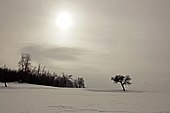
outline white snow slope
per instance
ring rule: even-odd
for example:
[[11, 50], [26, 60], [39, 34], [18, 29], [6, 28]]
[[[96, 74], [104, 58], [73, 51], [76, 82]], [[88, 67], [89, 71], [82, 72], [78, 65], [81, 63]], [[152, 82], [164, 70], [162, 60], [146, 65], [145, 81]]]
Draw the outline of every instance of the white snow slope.
[[9, 83], [9, 87], [5, 88], [4, 84], [0, 83], [0, 113], [170, 113], [170, 92], [149, 92], [145, 91], [141, 92], [137, 91], [129, 91], [125, 92], [113, 90], [79, 89], [65, 88], [60, 88], [45, 86], [27, 84]]

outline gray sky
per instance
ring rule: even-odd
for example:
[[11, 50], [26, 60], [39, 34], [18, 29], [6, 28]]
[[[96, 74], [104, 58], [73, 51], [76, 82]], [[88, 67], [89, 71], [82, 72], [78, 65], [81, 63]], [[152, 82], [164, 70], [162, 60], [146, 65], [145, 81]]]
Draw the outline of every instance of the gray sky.
[[[51, 72], [55, 71], [59, 74], [63, 72], [72, 74], [76, 76], [82, 76], [85, 78], [87, 87], [108, 88], [114, 88], [111, 79], [110, 81], [111, 76], [118, 74], [129, 74], [133, 80], [133, 85], [129, 88], [142, 90], [151, 89], [161, 89], [170, 90], [169, 84], [170, 78], [170, 18], [170, 0], [83, 0], [6, 0], [0, 0], [0, 65], [2, 66], [5, 64], [12, 68], [17, 68], [17, 63], [20, 58], [21, 53], [26, 52], [31, 53], [34, 66], [40, 63], [40, 64], [45, 65]], [[64, 11], [64, 12], [68, 12], [71, 16], [73, 24], [70, 28], [64, 31], [58, 28], [56, 23], [57, 15]]]

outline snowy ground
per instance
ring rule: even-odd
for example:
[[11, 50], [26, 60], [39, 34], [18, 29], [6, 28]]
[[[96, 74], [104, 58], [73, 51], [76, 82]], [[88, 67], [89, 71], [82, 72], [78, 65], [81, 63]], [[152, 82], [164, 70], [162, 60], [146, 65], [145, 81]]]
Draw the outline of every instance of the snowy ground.
[[25, 84], [9, 83], [9, 87], [5, 88], [4, 84], [0, 83], [0, 113], [170, 113], [170, 92], [163, 92], [133, 91], [124, 92], [113, 90], [105, 90], [85, 89], [60, 88], [44, 86], [33, 85], [29, 84]]

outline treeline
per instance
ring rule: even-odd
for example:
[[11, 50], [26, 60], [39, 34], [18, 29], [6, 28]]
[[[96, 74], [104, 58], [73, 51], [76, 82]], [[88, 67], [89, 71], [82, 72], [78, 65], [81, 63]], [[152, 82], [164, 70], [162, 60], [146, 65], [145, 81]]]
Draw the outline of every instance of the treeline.
[[5, 83], [6, 88], [7, 86], [6, 82], [16, 82], [16, 81], [20, 83], [26, 83], [42, 85], [53, 86], [58, 87], [62, 87], [79, 88], [85, 88], [85, 86], [84, 79], [81, 77], [79, 77], [75, 79], [73, 79], [73, 75], [70, 75], [62, 73], [62, 75], [58, 75], [55, 73], [50, 73], [50, 72], [45, 70], [45, 66], [43, 67], [40, 66], [40, 64], [37, 68], [36, 65], [34, 68], [31, 64], [31, 55], [26, 53], [23, 53], [19, 62], [18, 63], [19, 68], [18, 70], [14, 70], [10, 69], [5, 66], [0, 68], [0, 81]]

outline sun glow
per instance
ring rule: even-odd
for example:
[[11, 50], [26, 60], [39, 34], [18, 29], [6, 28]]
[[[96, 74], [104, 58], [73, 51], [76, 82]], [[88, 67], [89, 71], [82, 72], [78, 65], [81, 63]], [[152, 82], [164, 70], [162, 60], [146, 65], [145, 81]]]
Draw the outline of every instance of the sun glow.
[[72, 25], [72, 19], [70, 14], [66, 12], [63, 12], [59, 14], [57, 18], [57, 21], [56, 22], [59, 28], [63, 30], [65, 30], [71, 27]]

